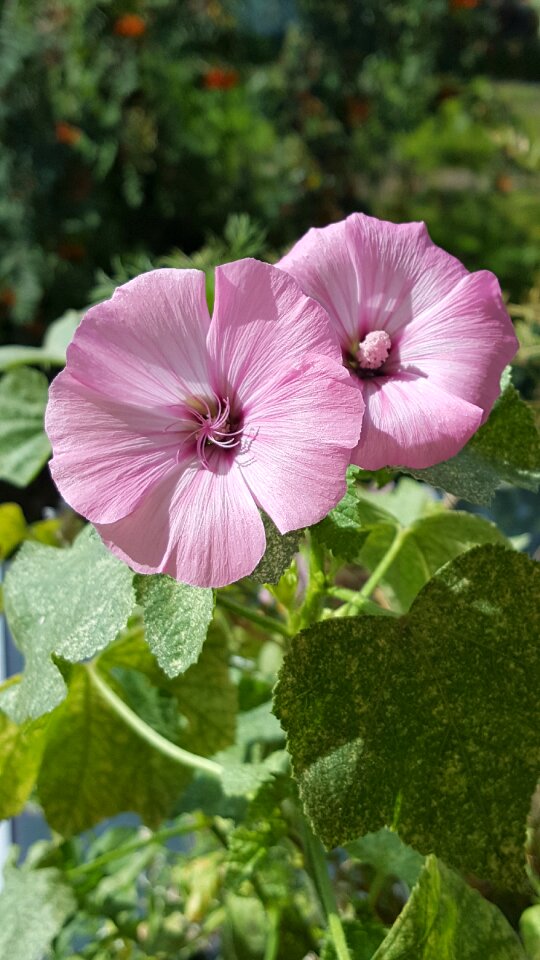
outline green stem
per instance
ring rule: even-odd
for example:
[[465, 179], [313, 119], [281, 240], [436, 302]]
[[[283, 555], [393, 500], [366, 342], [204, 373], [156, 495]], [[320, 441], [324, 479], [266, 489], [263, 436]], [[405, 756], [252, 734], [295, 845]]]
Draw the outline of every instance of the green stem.
[[208, 758], [193, 754], [181, 748], [161, 735], [140, 718], [103, 680], [91, 664], [87, 664], [87, 668], [91, 681], [101, 696], [115, 712], [136, 734], [161, 753], [176, 762], [192, 769], [199, 770], [218, 778], [222, 776], [224, 769], [221, 765]]
[[207, 818], [201, 816], [198, 821], [180, 826], [167, 828], [157, 831], [146, 837], [141, 837], [105, 853], [92, 860], [68, 869], [67, 874], [71, 877], [83, 875], [105, 866], [109, 863], [122, 858], [147, 846], [164, 843], [169, 839], [179, 836], [191, 834], [200, 829], [205, 828], [208, 824]]
[[328, 865], [324, 849], [320, 841], [313, 833], [307, 823], [305, 823], [303, 832], [319, 895], [326, 915], [328, 928], [335, 950], [337, 960], [351, 960], [350, 954], [338, 909], [334, 891], [330, 879], [328, 871]]
[[279, 949], [279, 940], [281, 913], [279, 909], [275, 907], [269, 907], [267, 910], [269, 925], [269, 930], [264, 953], [264, 960], [276, 960]]
[[[389, 548], [380, 561], [360, 591], [350, 598], [346, 604], [337, 611], [336, 616], [343, 617], [349, 615], [349, 608], [353, 612], [367, 606], [369, 599], [383, 577], [394, 561], [409, 533], [409, 529], [399, 527]], [[335, 588], [331, 592], [336, 595]], [[342, 599], [346, 599], [344, 594]]]
[[371, 595], [393, 562], [402, 547], [403, 543], [409, 532], [407, 528], [398, 528], [392, 544], [362, 588], [358, 595], [359, 599], [368, 599]]
[[302, 628], [310, 625], [318, 620], [320, 616], [326, 591], [325, 558], [323, 549], [310, 538], [309, 547], [309, 580], [303, 604], [299, 613], [299, 627]]
[[259, 626], [267, 632], [277, 633], [286, 638], [290, 636], [289, 631], [286, 625], [272, 617], [260, 613], [231, 599], [227, 594], [221, 593], [217, 593], [217, 604], [224, 609]]

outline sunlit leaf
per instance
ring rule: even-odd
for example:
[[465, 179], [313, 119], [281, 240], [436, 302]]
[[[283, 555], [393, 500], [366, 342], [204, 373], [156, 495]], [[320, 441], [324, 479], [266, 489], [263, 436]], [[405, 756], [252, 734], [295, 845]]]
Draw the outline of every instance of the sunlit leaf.
[[4, 588], [4, 599], [7, 618], [15, 642], [26, 658], [21, 683], [5, 691], [0, 697], [0, 706], [17, 722], [37, 717], [55, 707], [64, 697], [66, 690], [64, 681], [52, 658], [54, 654], [74, 663], [92, 656], [112, 641], [125, 624], [134, 604], [133, 576], [129, 568], [106, 550], [96, 533], [88, 526], [77, 538], [72, 548], [63, 550], [31, 542], [24, 544], [6, 576]]
[[8, 866], [4, 871], [5, 884], [0, 896], [0, 956], [6, 960], [41, 960], [48, 947], [59, 932], [68, 916], [76, 910], [75, 898], [58, 870], [49, 868], [36, 870]]
[[518, 937], [501, 912], [468, 885], [454, 872], [433, 856], [429, 856], [411, 896], [387, 937], [373, 956], [373, 960], [433, 960], [519, 960], [525, 960], [525, 954]]
[[165, 575], [138, 576], [134, 579], [137, 601], [144, 611], [145, 637], [160, 666], [171, 678], [182, 673], [198, 659], [213, 615], [214, 595], [211, 589], [185, 585]]
[[27, 485], [39, 472], [50, 456], [50, 445], [44, 430], [44, 415], [48, 394], [48, 383], [46, 377], [38, 371], [24, 367], [8, 373], [0, 379], [0, 479], [20, 487]]

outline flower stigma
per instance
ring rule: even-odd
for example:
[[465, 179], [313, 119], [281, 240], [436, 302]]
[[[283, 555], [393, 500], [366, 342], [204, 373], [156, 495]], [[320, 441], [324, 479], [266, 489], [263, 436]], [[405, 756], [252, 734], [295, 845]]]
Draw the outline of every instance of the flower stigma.
[[205, 398], [194, 398], [189, 405], [189, 412], [195, 427], [189, 435], [195, 439], [197, 457], [205, 469], [211, 469], [208, 457], [214, 447], [228, 452], [241, 444], [242, 428], [238, 417], [233, 416], [229, 397], [222, 398], [214, 397], [212, 402]]

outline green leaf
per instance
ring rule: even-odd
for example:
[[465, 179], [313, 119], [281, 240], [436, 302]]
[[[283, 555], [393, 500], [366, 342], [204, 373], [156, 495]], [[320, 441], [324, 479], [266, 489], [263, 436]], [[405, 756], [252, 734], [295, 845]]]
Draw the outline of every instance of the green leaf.
[[540, 438], [531, 408], [522, 400], [517, 390], [510, 384], [505, 389], [495, 405], [487, 422], [456, 457], [428, 469], [419, 471], [405, 470], [416, 477], [457, 496], [475, 503], [489, 503], [493, 495], [502, 482], [507, 482], [536, 492], [540, 482]]
[[[345, 919], [342, 923], [350, 953], [353, 960], [372, 960], [374, 954], [387, 932], [385, 926], [373, 919], [357, 920]], [[331, 939], [326, 937], [321, 954], [321, 960], [338, 960], [334, 945]]]
[[212, 589], [195, 587], [180, 583], [165, 575], [136, 575], [134, 579], [137, 601], [143, 610], [146, 639], [160, 666], [170, 678], [184, 672], [197, 660], [202, 649], [213, 614], [214, 596]]
[[372, 960], [466, 960], [526, 960], [520, 941], [498, 908], [491, 904], [434, 856], [429, 856], [412, 895], [388, 935], [374, 955]]
[[[407, 611], [421, 588], [445, 563], [475, 546], [489, 543], [510, 544], [494, 524], [481, 517], [464, 512], [440, 510], [429, 515], [419, 518], [409, 527], [402, 541], [401, 548], [390, 567], [381, 578], [380, 583], [389, 593], [394, 607], [401, 612]], [[374, 570], [388, 551], [395, 537], [396, 528], [382, 523], [371, 531], [359, 555], [359, 563], [370, 571]]]
[[34, 347], [15, 345], [0, 346], [0, 371], [5, 371], [23, 365], [63, 366], [65, 363], [67, 347], [72, 338], [80, 319], [80, 313], [74, 310], [68, 310], [65, 314], [54, 322], [47, 330], [42, 347]]
[[142, 631], [116, 643], [99, 657], [100, 671], [105, 672], [120, 667], [132, 668], [144, 673], [157, 688], [173, 696], [185, 721], [184, 733], [179, 745], [192, 752], [208, 756], [231, 745], [235, 737], [237, 707], [237, 689], [230, 678], [229, 669], [229, 655], [226, 640], [217, 630], [211, 627], [198, 662], [189, 668], [186, 673], [175, 678], [168, 678], [161, 670], [143, 639]]
[[384, 877], [392, 875], [403, 881], [411, 890], [417, 881], [425, 859], [416, 851], [402, 842], [397, 834], [387, 828], [383, 828], [377, 832], [368, 834], [347, 844], [345, 848], [352, 857], [362, 862], [373, 866], [378, 874]]
[[282, 776], [265, 783], [249, 806], [242, 823], [229, 833], [226, 863], [226, 884], [240, 893], [245, 881], [253, 881], [256, 885], [256, 891], [266, 904], [278, 904], [282, 908], [288, 904], [295, 885], [294, 850], [288, 836], [288, 826], [282, 812], [281, 805], [284, 799], [290, 792], [290, 779]]
[[69, 308], [65, 313], [51, 324], [48, 328], [43, 341], [43, 351], [49, 362], [60, 366], [65, 363], [67, 348], [72, 339], [81, 319], [82, 314], [78, 311]]
[[267, 514], [261, 513], [266, 535], [266, 546], [265, 553], [254, 571], [250, 574], [250, 578], [259, 583], [268, 583], [277, 584], [285, 571], [290, 565], [295, 554], [298, 550], [303, 530], [296, 530], [282, 535]]
[[50, 445], [44, 430], [44, 415], [48, 394], [48, 383], [46, 377], [40, 372], [25, 367], [6, 374], [0, 381], [0, 479], [19, 487], [26, 486], [39, 472], [50, 456]]
[[21, 507], [15, 503], [4, 503], [0, 505], [0, 561], [8, 557], [25, 537], [27, 532], [27, 528], [25, 518]]
[[44, 723], [40, 720], [19, 726], [14, 723], [4, 714], [0, 712], [0, 819], [16, 816], [23, 808], [34, 786], [41, 761], [44, 733]]
[[45, 952], [62, 927], [69, 915], [75, 911], [77, 906], [72, 892], [64, 882], [59, 871], [51, 868], [34, 870], [9, 866], [4, 871], [5, 885], [0, 895], [0, 956], [6, 960], [41, 960]]
[[284, 662], [276, 692], [275, 711], [286, 731], [295, 773], [307, 811], [317, 833], [329, 847], [392, 824], [404, 840], [423, 853], [434, 849], [450, 862], [507, 889], [523, 887], [525, 822], [540, 768], [540, 738], [534, 723], [540, 679], [539, 612], [540, 566], [524, 555], [489, 545], [475, 549], [446, 565], [421, 591], [407, 616], [397, 619], [366, 617], [323, 621], [296, 637]]
[[524, 943], [527, 956], [530, 960], [540, 960], [540, 904], [536, 904], [528, 908], [522, 913], [520, 920], [520, 932]]
[[66, 837], [87, 829], [106, 817], [129, 811], [136, 813], [151, 826], [157, 826], [161, 819], [171, 812], [175, 800], [190, 778], [189, 771], [166, 757], [150, 746], [122, 722], [97, 691], [83, 664], [73, 668], [67, 697], [51, 716], [47, 728], [46, 743], [41, 770], [38, 780], [38, 792], [49, 826]]
[[29, 542], [22, 547], [6, 576], [4, 590], [6, 616], [15, 642], [25, 656], [26, 663], [21, 683], [0, 695], [0, 706], [17, 722], [37, 717], [54, 708], [64, 697], [66, 690], [64, 681], [52, 658], [53, 653], [73, 663], [92, 656], [112, 641], [125, 624], [134, 604], [133, 575], [129, 568], [107, 551], [93, 529], [87, 526], [77, 538], [72, 548], [64, 550]]
[[315, 541], [330, 549], [336, 557], [351, 562], [357, 559], [371, 529], [378, 524], [388, 522], [392, 523], [392, 518], [374, 504], [359, 498], [359, 494], [354, 489], [349, 489], [341, 502], [321, 521], [310, 529], [311, 534]]
[[[509, 543], [496, 526], [483, 518], [463, 512], [451, 511], [444, 508], [423, 485], [409, 478], [402, 478], [390, 492], [369, 492], [361, 487], [351, 487], [345, 498], [324, 521], [313, 528], [320, 540], [338, 556], [349, 561], [355, 561], [370, 571], [375, 569], [389, 550], [399, 529], [406, 528], [400, 549], [390, 566], [380, 578], [381, 585], [389, 591], [393, 605], [399, 613], [406, 611], [421, 588], [441, 566], [461, 553], [483, 543]], [[364, 603], [363, 612], [371, 612]]]
[[[127, 811], [138, 813], [152, 827], [171, 812], [191, 777], [191, 771], [166, 757], [149, 745], [121, 721], [96, 690], [84, 665], [71, 670], [68, 696], [50, 717], [44, 755], [38, 783], [38, 792], [50, 825], [64, 835], [71, 835], [88, 828], [108, 816]], [[236, 690], [229, 677], [227, 648], [220, 635], [211, 630], [198, 662], [179, 677], [171, 680], [162, 673], [144, 641], [142, 631], [116, 642], [98, 658], [100, 674], [115, 691], [130, 703], [144, 719], [177, 744], [193, 753], [208, 756], [229, 745], [234, 740], [236, 709]], [[129, 686], [129, 673], [139, 672], [141, 681]], [[173, 699], [175, 716], [170, 708]]]

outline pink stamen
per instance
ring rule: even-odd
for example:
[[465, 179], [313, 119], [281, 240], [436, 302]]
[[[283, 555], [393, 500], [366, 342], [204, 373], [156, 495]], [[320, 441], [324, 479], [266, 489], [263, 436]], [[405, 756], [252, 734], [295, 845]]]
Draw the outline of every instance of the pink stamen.
[[188, 434], [187, 439], [196, 438], [196, 455], [205, 469], [210, 469], [208, 458], [208, 448], [209, 444], [224, 450], [230, 450], [241, 444], [240, 436], [243, 432], [241, 428], [236, 430], [230, 430], [231, 405], [228, 398], [222, 399], [215, 397], [215, 403], [211, 405], [206, 398], [198, 398], [190, 408], [190, 412], [195, 421], [195, 428]]

